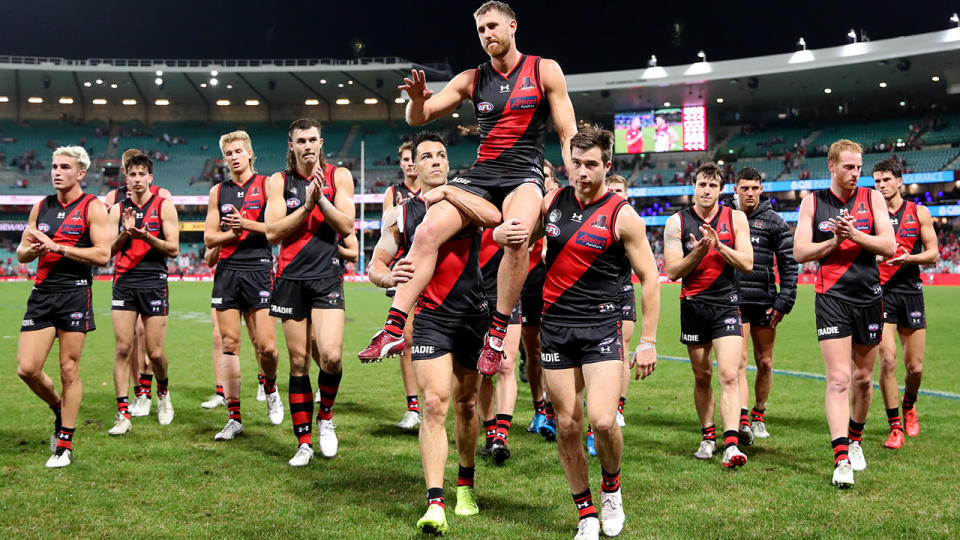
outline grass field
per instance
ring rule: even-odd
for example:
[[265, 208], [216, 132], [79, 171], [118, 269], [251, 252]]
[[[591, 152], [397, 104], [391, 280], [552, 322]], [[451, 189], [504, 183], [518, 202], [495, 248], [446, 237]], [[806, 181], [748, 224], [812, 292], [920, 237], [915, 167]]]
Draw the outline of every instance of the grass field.
[[[344, 377], [334, 414], [340, 440], [340, 455], [329, 461], [318, 456], [305, 470], [286, 465], [296, 448], [288, 412], [282, 427], [268, 424], [264, 404], [254, 401], [256, 370], [249, 341], [242, 350], [245, 435], [229, 443], [216, 443], [212, 437], [226, 421], [226, 410], [206, 411], [198, 405], [213, 389], [208, 312], [210, 283], [172, 283], [168, 348], [175, 419], [171, 426], [158, 426], [155, 414], [134, 420], [134, 432], [118, 439], [106, 435], [115, 415], [108, 283], [96, 283], [94, 294], [99, 330], [89, 335], [81, 366], [85, 392], [75, 443], [75, 464], [59, 471], [44, 468], [52, 413], [16, 376], [16, 341], [30, 284], [0, 283], [0, 388], [0, 537], [236, 537], [417, 538], [415, 523], [426, 507], [416, 436], [394, 429], [405, 407], [397, 362], [361, 366], [354, 355], [383, 321], [387, 298], [371, 285], [348, 285]], [[651, 379], [630, 385], [622, 482], [627, 522], [622, 538], [788, 537], [793, 538], [954, 538], [960, 535], [960, 500], [956, 485], [960, 470], [956, 431], [960, 423], [960, 400], [923, 396], [918, 403], [922, 433], [897, 452], [880, 448], [888, 430], [878, 390], [863, 439], [869, 469], [856, 475], [857, 487], [844, 493], [829, 486], [832, 458], [823, 407], [823, 382], [806, 378], [775, 375], [767, 422], [773, 437], [746, 449], [751, 462], [737, 472], [722, 471], [718, 458], [704, 463], [692, 458], [700, 437], [692, 397], [690, 365], [663, 359]], [[553, 445], [523, 431], [531, 416], [529, 389], [522, 383], [510, 441], [514, 455], [503, 469], [478, 461], [477, 491], [481, 514], [467, 519], [453, 515], [456, 460], [452, 447], [447, 469], [448, 518], [453, 538], [571, 538], [577, 518]], [[927, 291], [929, 334], [923, 389], [960, 393], [955, 334], [960, 325], [960, 288], [930, 287]], [[773, 367], [798, 372], [823, 373], [812, 318], [813, 290], [804, 286], [795, 310], [782, 323]], [[678, 286], [665, 286], [659, 335], [660, 355], [685, 356], [678, 339]], [[280, 388], [286, 402], [286, 351], [281, 344]], [[591, 481], [598, 501], [599, 464], [592, 458]], [[59, 381], [55, 348], [45, 370]]]

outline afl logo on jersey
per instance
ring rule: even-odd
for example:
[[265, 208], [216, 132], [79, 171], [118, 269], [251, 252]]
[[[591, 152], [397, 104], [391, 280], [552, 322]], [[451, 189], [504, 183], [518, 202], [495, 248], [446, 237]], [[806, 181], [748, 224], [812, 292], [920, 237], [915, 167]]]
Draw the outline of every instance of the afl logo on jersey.
[[910, 317], [913, 318], [920, 318], [922, 315], [922, 313], [918, 311], [914, 311], [910, 313]]
[[873, 323], [868, 326], [868, 330], [872, 332], [879, 330], [880, 326], [879, 324]]
[[38, 224], [38, 230], [41, 232], [46, 233], [50, 230], [50, 226], [46, 223], [42, 223]]
[[293, 197], [286, 200], [286, 204], [288, 208], [296, 208], [300, 206], [301, 202], [298, 198], [294, 197]]
[[70, 314], [70, 318], [73, 320], [78, 320], [83, 318], [84, 314], [81, 312], [74, 312]]
[[493, 111], [494, 107], [492, 103], [484, 101], [479, 103], [477, 107], [478, 112], [483, 113], [488, 113]]
[[553, 223], [548, 223], [545, 228], [545, 232], [548, 237], [555, 237], [559, 235], [560, 231], [559, 227]]
[[818, 229], [822, 232], [830, 232], [832, 229], [831, 223], [828, 221], [823, 221], [818, 224]]
[[231, 213], [233, 209], [233, 205], [229, 204], [221, 204], [220, 209], [221, 213], [227, 214]]

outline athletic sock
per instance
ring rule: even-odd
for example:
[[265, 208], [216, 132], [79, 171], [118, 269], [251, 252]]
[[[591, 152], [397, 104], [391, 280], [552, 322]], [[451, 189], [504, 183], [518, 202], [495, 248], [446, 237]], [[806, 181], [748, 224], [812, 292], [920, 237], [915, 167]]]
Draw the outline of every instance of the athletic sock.
[[238, 423], [242, 423], [241, 413], [240, 406], [240, 399], [234, 400], [228, 400], [227, 405], [229, 414], [228, 418], [237, 421]]
[[624, 414], [624, 410], [625, 404], [627, 398], [623, 396], [622, 395], [619, 399], [618, 406], [618, 412], [622, 415]]
[[490, 420], [483, 420], [483, 426], [485, 434], [485, 441], [487, 445], [492, 444], [497, 435], [496, 422], [495, 418]]
[[272, 379], [264, 377], [263, 381], [264, 389], [265, 393], [271, 394], [277, 391], [276, 384], [276, 377], [272, 378]]
[[555, 421], [556, 415], [551, 402], [547, 401], [545, 405], [544, 413], [546, 420], [550, 420]]
[[306, 443], [312, 445], [312, 428], [314, 403], [312, 390], [309, 376], [291, 376], [289, 378], [289, 402], [294, 434], [298, 440], [298, 445]]
[[504, 340], [510, 320], [510, 315], [504, 315], [498, 311], [494, 310], [491, 316], [488, 334], [492, 337], [498, 338], [501, 342]]
[[265, 384], [265, 378], [264, 374], [260, 371], [258, 371], [258, 384], [262, 386], [266, 385]]
[[506, 444], [512, 420], [512, 415], [504, 414], [496, 414], [496, 434], [495, 438], [501, 441], [502, 444]]
[[902, 430], [903, 426], [899, 412], [898, 406], [893, 408], [887, 408], [886, 411], [889, 426], [891, 430], [899, 429]]
[[168, 393], [168, 378], [162, 379], [157, 378], [157, 393], [158, 397], [166, 397]]
[[75, 432], [75, 428], [69, 428], [62, 425], [58, 431], [58, 435], [57, 448], [63, 448], [67, 450], [72, 450], [72, 440]]
[[712, 441], [716, 442], [716, 427], [713, 425], [705, 427], [701, 428], [703, 440]]
[[124, 396], [116, 398], [118, 411], [125, 419], [130, 419], [130, 414], [128, 409], [129, 403], [128, 396]]
[[49, 406], [55, 415], [55, 430], [58, 432], [62, 424], [62, 401], [58, 401], [55, 405]]
[[440, 488], [428, 488], [427, 493], [427, 498], [428, 506], [436, 504], [442, 508], [446, 508], [445, 507], [444, 491], [442, 487]]
[[590, 425], [588, 422], [587, 431], [587, 437], [594, 436], [594, 432], [592, 429], [591, 423]]
[[152, 388], [153, 374], [147, 374], [141, 373], [139, 378], [140, 386], [140, 395], [146, 396], [148, 399], [152, 399]]
[[750, 426], [750, 420], [748, 414], [748, 408], [740, 408], [740, 415], [739, 426]]
[[609, 473], [601, 467], [602, 477], [602, 492], [607, 493], [613, 493], [620, 489], [620, 468], [614, 473]]
[[342, 377], [342, 371], [334, 374], [327, 373], [320, 368], [318, 376], [318, 387], [321, 397], [318, 416], [318, 420], [330, 420], [332, 417], [332, 410]]
[[577, 508], [580, 520], [591, 517], [598, 518], [598, 514], [596, 509], [592, 502], [592, 498], [590, 490], [588, 489], [583, 492], [578, 494], [572, 494], [572, 497]]
[[832, 440], [831, 443], [834, 455], [834, 462], [836, 466], [842, 460], [849, 460], [848, 450], [850, 441], [847, 437], [839, 437]]
[[724, 439], [723, 444], [723, 449], [725, 450], [731, 446], [736, 446], [738, 442], [738, 432], [735, 430], [726, 430], [723, 434]]
[[761, 422], [761, 423], [765, 422], [765, 409], [758, 409], [755, 405], [751, 411], [751, 415], [752, 421], [757, 422]]
[[419, 414], [420, 410], [418, 398], [418, 395], [417, 394], [406, 396], [408, 411], [414, 412]]
[[458, 464], [458, 470], [457, 487], [465, 486], [474, 487], [475, 466], [467, 467]]
[[909, 410], [914, 408], [915, 403], [917, 400], [917, 394], [912, 394], [905, 391], [904, 393], [902, 406], [904, 411]]
[[861, 442], [862, 438], [862, 434], [864, 430], [865, 423], [856, 422], [851, 419], [849, 422], [848, 432], [848, 436], [850, 443], [857, 442]]
[[224, 390], [222, 385], [216, 385], [216, 392], [215, 390], [216, 395], [221, 396], [219, 397], [225, 398]]
[[384, 327], [384, 331], [394, 337], [400, 338], [403, 334], [403, 330], [406, 324], [408, 314], [395, 308], [391, 307], [389, 309], [387, 318]]
[[533, 405], [535, 410], [535, 414], [545, 415], [546, 402], [543, 398], [539, 400], [534, 400]]

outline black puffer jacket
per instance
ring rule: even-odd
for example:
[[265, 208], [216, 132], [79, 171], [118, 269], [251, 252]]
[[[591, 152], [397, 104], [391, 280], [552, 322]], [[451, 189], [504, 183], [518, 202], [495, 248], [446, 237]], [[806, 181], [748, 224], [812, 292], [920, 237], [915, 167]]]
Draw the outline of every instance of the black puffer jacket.
[[[738, 273], [741, 304], [749, 304], [772, 305], [778, 312], [789, 313], [794, 305], [797, 290], [798, 266], [793, 257], [793, 238], [791, 230], [784, 220], [773, 210], [768, 198], [761, 198], [760, 203], [756, 209], [747, 216], [754, 255], [753, 271], [747, 274]], [[726, 199], [724, 203], [732, 208], [738, 208], [738, 200], [734, 196]], [[780, 277], [780, 290], [778, 293], [774, 271], [774, 258]]]

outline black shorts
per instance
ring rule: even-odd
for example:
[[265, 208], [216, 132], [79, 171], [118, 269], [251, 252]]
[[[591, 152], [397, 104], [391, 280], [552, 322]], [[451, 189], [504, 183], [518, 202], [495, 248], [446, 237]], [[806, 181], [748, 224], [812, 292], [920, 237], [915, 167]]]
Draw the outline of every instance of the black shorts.
[[620, 307], [621, 315], [621, 320], [626, 321], [637, 321], [636, 310], [636, 300], [634, 288], [632, 283], [630, 283], [621, 290], [618, 295], [618, 303]]
[[483, 198], [495, 205], [501, 211], [505, 198], [523, 184], [533, 184], [537, 186], [541, 195], [545, 195], [544, 181], [542, 177], [532, 174], [526, 177], [515, 176], [497, 177], [487, 175], [471, 170], [448, 181], [448, 185], [458, 188]]
[[740, 309], [741, 315], [744, 323], [749, 324], [754, 327], [769, 327], [771, 323], [772, 313], [768, 314], [767, 310], [771, 309], [774, 305], [746, 304], [741, 304]]
[[889, 292], [884, 292], [882, 305], [884, 323], [896, 324], [898, 328], [921, 329], [926, 328], [924, 300], [923, 294], [905, 294]]
[[618, 320], [598, 325], [565, 326], [552, 323], [546, 318], [541, 324], [541, 365], [543, 369], [568, 369], [594, 363], [610, 361], [623, 362], [622, 321]]
[[523, 326], [536, 326], [540, 324], [543, 308], [543, 290], [545, 279], [545, 268], [543, 263], [538, 264], [529, 272], [522, 289], [520, 298], [521, 310], [521, 322]]
[[880, 343], [882, 336], [883, 308], [881, 300], [867, 306], [857, 306], [835, 298], [817, 293], [815, 303], [816, 325], [817, 329], [818, 341], [844, 338], [852, 336], [853, 342], [862, 345], [875, 345]]
[[114, 284], [111, 306], [112, 310], [123, 311], [135, 311], [144, 317], [168, 315], [168, 287], [143, 289], [126, 287]]
[[[521, 324], [523, 319], [522, 314], [522, 307], [521, 300], [518, 300], [510, 314], [510, 318], [509, 325]], [[492, 314], [496, 310], [497, 298], [495, 294], [494, 295], [485, 297], [488, 308], [488, 312]]]
[[473, 371], [477, 371], [477, 365], [488, 323], [488, 317], [439, 318], [426, 311], [421, 311], [414, 316], [413, 323], [411, 357], [413, 361], [436, 359], [446, 354], [452, 354], [454, 359], [460, 366]]
[[730, 336], [742, 336], [742, 329], [740, 311], [738, 305], [718, 305], [690, 300], [681, 300], [680, 324], [681, 328], [681, 343], [687, 345], [708, 345], [715, 339]]
[[88, 332], [96, 329], [92, 305], [92, 294], [90, 288], [79, 288], [63, 292], [43, 292], [33, 289], [27, 303], [27, 309], [21, 324], [21, 332], [31, 331], [44, 329], [52, 326], [62, 331], [81, 332]]
[[273, 286], [273, 275], [271, 270], [260, 270], [244, 271], [218, 268], [215, 275], [211, 303], [211, 307], [222, 310], [233, 309], [244, 311], [269, 308]]
[[342, 275], [336, 275], [313, 280], [298, 280], [279, 278], [275, 281], [270, 311], [271, 315], [283, 319], [302, 319], [308, 317], [312, 309], [345, 309]]

